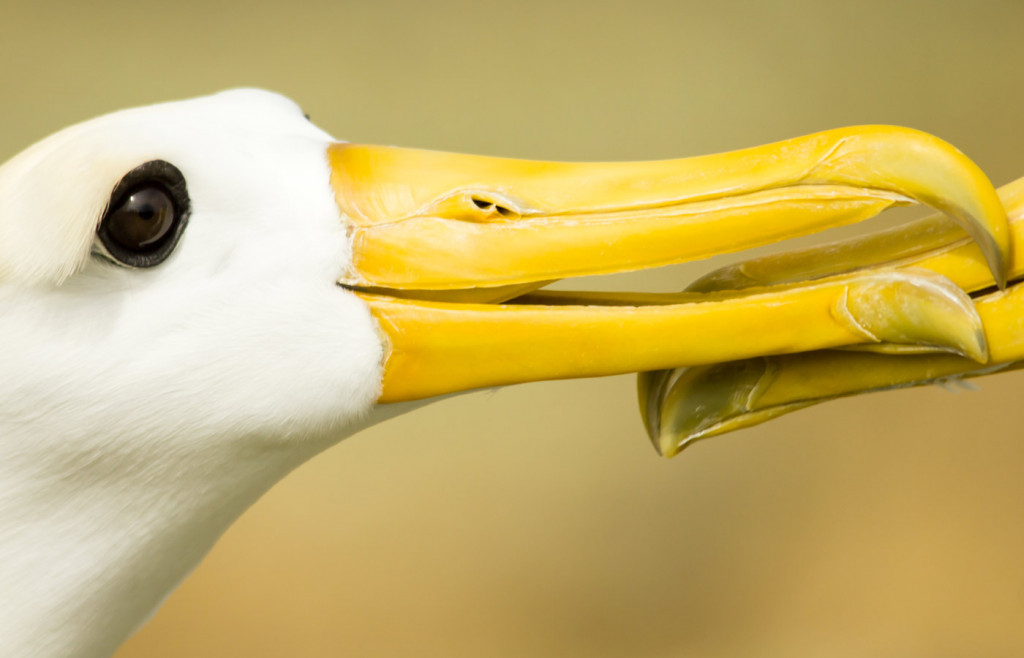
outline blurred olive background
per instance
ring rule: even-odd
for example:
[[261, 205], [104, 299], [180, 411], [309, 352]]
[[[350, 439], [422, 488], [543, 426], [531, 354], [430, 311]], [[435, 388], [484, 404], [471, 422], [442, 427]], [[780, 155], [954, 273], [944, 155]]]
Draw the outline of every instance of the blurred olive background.
[[[530, 385], [450, 399], [356, 435], [294, 472], [247, 513], [151, 621], [118, 653], [119, 658], [181, 656], [955, 656], [1024, 656], [1024, 418], [1018, 373], [981, 381], [981, 393], [926, 388], [834, 402], [698, 446], [669, 462], [658, 458], [643, 435], [631, 377]], [[62, 126], [119, 108], [251, 85], [277, 90], [298, 100], [320, 126], [347, 140], [548, 159], [649, 159], [734, 149], [849, 123], [896, 123], [927, 130], [955, 143], [1002, 184], [1024, 173], [1024, 4], [1017, 2], [657, 2], [651, 1], [377, 2], [59, 2], [4, 0], [0, 10], [1, 160]], [[724, 259], [583, 283], [607, 288], [673, 290]]]

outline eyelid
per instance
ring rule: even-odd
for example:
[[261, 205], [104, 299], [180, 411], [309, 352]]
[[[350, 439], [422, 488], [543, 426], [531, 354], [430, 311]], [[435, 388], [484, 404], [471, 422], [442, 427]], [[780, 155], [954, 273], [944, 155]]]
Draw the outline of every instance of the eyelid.
[[[95, 239], [103, 249], [98, 250], [94, 247], [93, 252], [123, 266], [135, 269], [153, 267], [163, 262], [174, 252], [187, 225], [191, 210], [191, 204], [184, 176], [178, 168], [165, 160], [154, 160], [142, 164], [125, 174], [112, 191], [109, 203], [97, 226]], [[174, 224], [170, 231], [151, 251], [134, 251], [116, 243], [109, 232], [108, 220], [135, 192], [151, 186], [157, 187], [169, 197], [174, 209]]]

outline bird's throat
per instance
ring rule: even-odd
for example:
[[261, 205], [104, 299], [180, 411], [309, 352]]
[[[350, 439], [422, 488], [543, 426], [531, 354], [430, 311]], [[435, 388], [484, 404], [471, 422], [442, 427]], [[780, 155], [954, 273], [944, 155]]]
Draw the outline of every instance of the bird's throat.
[[89, 462], [86, 456], [54, 454], [30, 466], [7, 440], [0, 447], [0, 480], [0, 615], [0, 656], [109, 656], [156, 611], [160, 604], [199, 562], [229, 525], [277, 481], [322, 447], [312, 443], [287, 449], [254, 447], [241, 452], [223, 445], [197, 454], [164, 455], [160, 461], [142, 460], [142, 454], [120, 454], [105, 463]]

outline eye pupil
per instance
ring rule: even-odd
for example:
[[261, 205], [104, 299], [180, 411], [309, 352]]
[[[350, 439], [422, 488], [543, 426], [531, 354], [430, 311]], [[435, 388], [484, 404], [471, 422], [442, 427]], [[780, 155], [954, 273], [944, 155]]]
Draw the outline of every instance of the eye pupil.
[[174, 224], [176, 215], [174, 204], [169, 194], [158, 185], [150, 185], [136, 190], [126, 197], [119, 206], [109, 213], [107, 220], [107, 229], [111, 238], [121, 247], [135, 253], [144, 253], [159, 245], [161, 240], [169, 233]]
[[97, 226], [97, 237], [103, 248], [98, 255], [118, 263], [137, 268], [149, 268], [160, 264], [173, 252], [188, 222], [191, 206], [185, 179], [180, 170], [171, 163], [161, 160], [151, 160], [130, 170], [113, 189], [106, 212]]

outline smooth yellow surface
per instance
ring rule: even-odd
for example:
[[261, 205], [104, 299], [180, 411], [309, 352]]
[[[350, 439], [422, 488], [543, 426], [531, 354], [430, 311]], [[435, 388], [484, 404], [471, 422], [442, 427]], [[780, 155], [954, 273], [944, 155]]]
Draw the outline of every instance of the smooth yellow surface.
[[640, 402], [645, 412], [645, 422], [660, 451], [667, 456], [673, 456], [696, 440], [752, 426], [833, 398], [939, 381], [954, 387], [962, 379], [979, 377], [1019, 369], [1024, 358], [1024, 284], [1018, 284], [1005, 291], [993, 293], [979, 300], [976, 305], [990, 351], [990, 361], [982, 366], [975, 361], [947, 354], [911, 354], [893, 355], [867, 352], [834, 350], [748, 359], [677, 372], [664, 371], [642, 375], [639, 386]]
[[[986, 368], [979, 368], [977, 363], [965, 359], [947, 358], [940, 355], [913, 356], [909, 359], [899, 356], [857, 354], [852, 352], [845, 356], [826, 357], [823, 361], [800, 374], [790, 373], [786, 380], [778, 379], [757, 400], [759, 406], [770, 406], [804, 400], [813, 397], [827, 397], [887, 386], [906, 385], [918, 381], [973, 372], [996, 372], [1013, 362], [1024, 359], [1024, 285], [1018, 284], [1007, 291], [994, 293], [983, 298], [975, 304], [983, 325], [990, 351], [990, 362]], [[809, 365], [815, 358], [809, 356], [801, 358], [801, 363]], [[817, 381], [825, 374], [829, 383]]]
[[[117, 658], [281, 658], [484, 656], [488, 658], [759, 658], [1005, 656], [1024, 655], [1024, 542], [1020, 372], [977, 380], [980, 394], [928, 387], [836, 401], [699, 445], [670, 461], [654, 454], [637, 415], [634, 376], [531, 384], [442, 401], [359, 434], [300, 468], [249, 511]], [[961, 148], [1000, 185], [1024, 174], [1023, 6], [1015, 2], [750, 1], [422, 2], [403, 1], [282, 3], [6, 0], [0, 8], [1, 158], [7, 158], [52, 131], [102, 111], [255, 84], [287, 93], [338, 139], [547, 160], [637, 160], [678, 157], [747, 147], [843, 125], [886, 122], [929, 130]], [[595, 289], [677, 291], [700, 275], [744, 255], [584, 283]], [[832, 239], [921, 215], [910, 210], [821, 238]]]
[[699, 365], [760, 355], [789, 353], [875, 342], [936, 346], [985, 362], [989, 356], [981, 334], [981, 323], [969, 298], [947, 280], [923, 269], [826, 280], [803, 286], [782, 287], [759, 293], [678, 304], [632, 305], [499, 305], [428, 302], [361, 294], [377, 320], [387, 341], [381, 402], [406, 401], [467, 390], [543, 380], [603, 376], [676, 366]]
[[866, 219], [894, 204], [914, 200], [946, 212], [975, 239], [1001, 285], [1010, 256], [1008, 223], [997, 195], [982, 170], [952, 146], [920, 131], [886, 126], [857, 126], [837, 129], [737, 151], [673, 160], [618, 163], [543, 162], [342, 143], [330, 147], [331, 181], [344, 216], [353, 223], [353, 268], [341, 280], [348, 285], [432, 290], [517, 284], [527, 281], [619, 272], [688, 261], [749, 248]]

